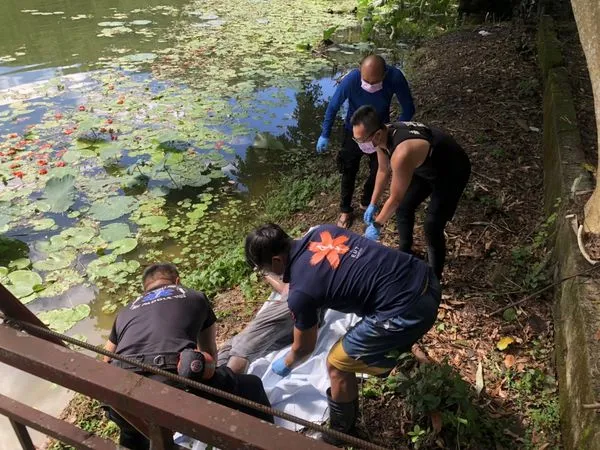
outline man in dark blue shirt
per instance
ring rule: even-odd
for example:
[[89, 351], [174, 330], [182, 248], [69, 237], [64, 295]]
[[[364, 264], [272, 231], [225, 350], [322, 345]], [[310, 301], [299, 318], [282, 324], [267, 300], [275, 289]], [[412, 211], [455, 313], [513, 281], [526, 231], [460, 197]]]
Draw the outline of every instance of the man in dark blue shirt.
[[[435, 321], [441, 297], [439, 282], [426, 263], [410, 255], [382, 245], [334, 225], [317, 226], [299, 240], [293, 240], [276, 224], [266, 224], [247, 235], [245, 246], [247, 262], [258, 270], [283, 277], [283, 281], [289, 283], [288, 306], [294, 318], [294, 338], [291, 350], [287, 355], [273, 363], [272, 371], [285, 377], [314, 350], [317, 338], [318, 309], [327, 308], [358, 315], [363, 318], [333, 346], [328, 356], [327, 364], [331, 385], [327, 393], [330, 410], [330, 424], [333, 429], [344, 432], [353, 432], [358, 405], [358, 390], [355, 373], [359, 372], [379, 376], [387, 374], [395, 365], [396, 361], [388, 356], [391, 350], [406, 351], [431, 328]], [[323, 436], [329, 443], [331, 438]]]
[[[390, 107], [392, 98], [395, 93], [402, 108], [401, 120], [411, 120], [415, 110], [409, 86], [402, 72], [397, 68], [387, 65], [382, 57], [377, 55], [370, 55], [361, 62], [360, 69], [354, 69], [344, 77], [330, 101], [326, 113], [322, 128], [322, 132], [317, 144], [317, 152], [321, 153], [327, 149], [334, 120], [343, 103], [348, 99], [348, 109], [344, 125], [343, 145], [337, 157], [338, 168], [341, 175], [341, 200], [340, 205], [341, 215], [337, 225], [346, 228], [351, 227], [353, 216], [352, 202], [357, 174], [363, 154], [352, 138], [352, 127], [349, 121], [355, 110], [364, 105], [373, 105], [377, 111], [381, 120], [385, 123], [390, 122]], [[377, 169], [377, 157], [374, 153], [369, 156], [370, 172], [364, 186], [360, 204], [363, 210], [369, 205], [375, 181]]]

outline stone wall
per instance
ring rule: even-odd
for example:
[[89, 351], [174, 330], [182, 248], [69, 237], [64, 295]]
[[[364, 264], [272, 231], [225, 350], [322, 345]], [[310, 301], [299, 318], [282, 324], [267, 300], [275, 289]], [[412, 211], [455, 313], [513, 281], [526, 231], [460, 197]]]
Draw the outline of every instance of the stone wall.
[[[589, 270], [591, 266], [582, 258], [577, 245], [576, 237], [567, 214], [582, 213], [574, 201], [578, 192], [593, 189], [593, 181], [583, 167], [584, 159], [569, 78], [551, 17], [543, 16], [540, 21], [537, 40], [539, 61], [544, 81], [544, 140], [544, 170], [545, 208], [548, 213], [556, 211], [558, 215], [554, 237], [555, 281]], [[554, 313], [557, 369], [560, 395], [561, 425], [563, 444], [566, 449], [589, 450], [600, 450], [600, 412], [583, 408], [584, 404], [600, 402], [600, 282], [582, 274], [558, 285], [555, 291], [555, 308]]]

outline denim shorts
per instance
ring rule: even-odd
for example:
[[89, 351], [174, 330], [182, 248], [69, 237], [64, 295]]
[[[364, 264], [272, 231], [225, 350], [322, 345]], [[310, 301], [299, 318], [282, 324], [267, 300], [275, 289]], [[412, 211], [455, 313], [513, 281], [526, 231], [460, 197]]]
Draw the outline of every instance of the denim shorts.
[[328, 363], [342, 371], [364, 373], [375, 375], [383, 375], [389, 372], [396, 364], [396, 359], [389, 356], [392, 351], [408, 352], [414, 343], [429, 331], [435, 322], [439, 305], [441, 300], [441, 291], [439, 281], [430, 268], [419, 296], [413, 303], [410, 308], [397, 316], [381, 321], [376, 319], [374, 315], [366, 316], [347, 332], [332, 348], [328, 356]]

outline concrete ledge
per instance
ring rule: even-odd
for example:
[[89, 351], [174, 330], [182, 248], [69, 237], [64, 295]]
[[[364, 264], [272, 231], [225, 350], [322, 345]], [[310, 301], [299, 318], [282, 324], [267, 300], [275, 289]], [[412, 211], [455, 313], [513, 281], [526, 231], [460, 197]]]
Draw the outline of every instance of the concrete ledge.
[[[584, 158], [569, 79], [551, 18], [542, 17], [538, 32], [538, 57], [544, 80], [544, 170], [545, 208], [548, 213], [556, 211], [558, 215], [554, 237], [555, 279], [558, 280], [584, 271], [590, 267], [580, 254], [574, 233], [565, 215], [575, 211], [573, 200], [576, 192], [593, 188], [593, 181], [583, 167]], [[556, 287], [554, 310], [556, 357], [559, 385], [561, 423], [563, 446], [569, 450], [600, 450], [600, 414], [582, 408], [583, 404], [600, 401], [600, 341], [596, 338], [600, 325], [600, 282], [580, 275]]]

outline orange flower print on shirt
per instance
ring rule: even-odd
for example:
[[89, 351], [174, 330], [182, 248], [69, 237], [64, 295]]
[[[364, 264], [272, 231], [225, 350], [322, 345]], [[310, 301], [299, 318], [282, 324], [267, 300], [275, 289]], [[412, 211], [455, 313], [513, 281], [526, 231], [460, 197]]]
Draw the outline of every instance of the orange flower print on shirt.
[[321, 242], [312, 241], [309, 245], [308, 249], [314, 253], [310, 261], [310, 265], [316, 265], [326, 258], [332, 268], [337, 269], [340, 262], [340, 255], [347, 253], [350, 249], [345, 243], [348, 241], [349, 237], [342, 234], [334, 239], [328, 230], [320, 233]]

